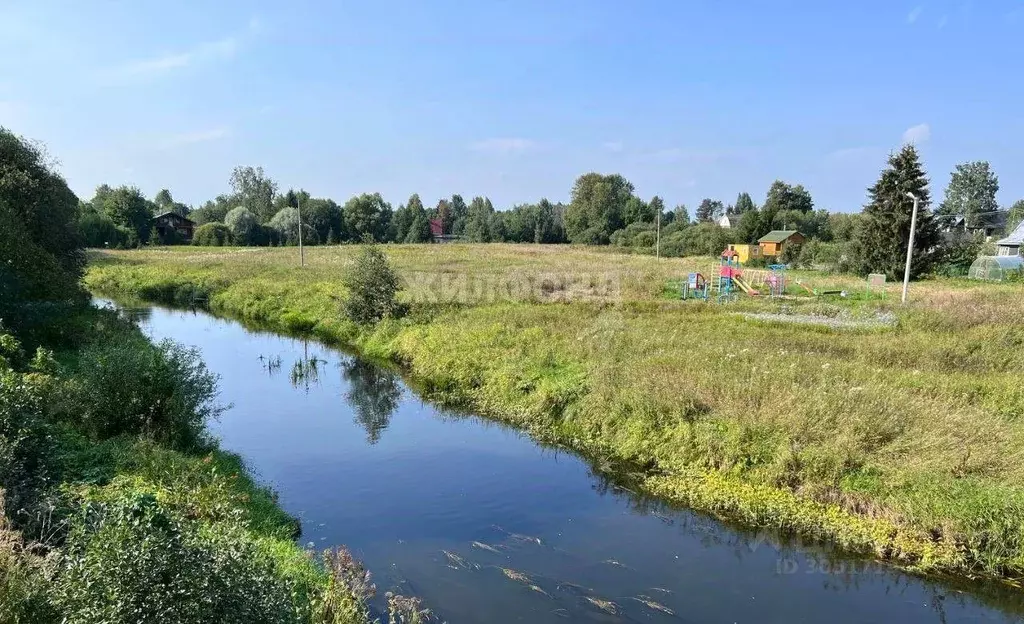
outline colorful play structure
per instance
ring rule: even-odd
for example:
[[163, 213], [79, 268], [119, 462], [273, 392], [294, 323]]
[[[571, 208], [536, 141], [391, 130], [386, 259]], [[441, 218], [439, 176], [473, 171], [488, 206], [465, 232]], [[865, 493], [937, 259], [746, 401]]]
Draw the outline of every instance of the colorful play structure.
[[763, 296], [761, 286], [767, 286], [767, 295], [771, 297], [782, 297], [785, 293], [786, 285], [785, 264], [773, 264], [768, 267], [768, 272], [760, 271], [753, 280], [744, 275], [739, 254], [735, 249], [726, 249], [720, 254], [716, 278], [709, 281], [701, 272], [691, 272], [681, 286], [681, 299], [697, 299], [708, 301], [713, 298], [720, 302], [732, 301], [740, 292], [749, 296]]
[[[864, 293], [851, 292], [843, 288], [812, 288], [797, 278], [790, 284], [786, 264], [772, 264], [763, 269], [743, 268], [741, 259], [744, 255], [736, 248], [740, 245], [731, 245], [720, 254], [718, 266], [707, 272], [709, 276], [713, 271], [715, 275], [712, 279], [699, 272], [689, 273], [686, 280], [681, 283], [681, 299], [696, 299], [708, 302], [713, 301], [721, 303], [735, 300], [741, 293], [751, 297], [790, 298], [804, 295], [818, 298], [832, 296], [846, 297], [886, 298], [886, 276], [882, 274], [872, 274], [868, 276]], [[787, 293], [787, 288], [792, 288], [791, 292]]]

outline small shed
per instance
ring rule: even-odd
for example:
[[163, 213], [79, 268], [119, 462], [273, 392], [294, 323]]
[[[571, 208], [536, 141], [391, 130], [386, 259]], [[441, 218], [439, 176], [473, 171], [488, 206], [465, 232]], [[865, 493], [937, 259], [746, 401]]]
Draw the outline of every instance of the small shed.
[[757, 240], [762, 256], [776, 256], [781, 255], [787, 246], [795, 244], [801, 244], [805, 241], [805, 237], [797, 231], [783, 230], [774, 230]]
[[193, 221], [174, 212], [165, 212], [154, 217], [153, 222], [153, 226], [163, 241], [174, 241], [175, 235], [183, 241], [188, 242], [192, 240], [195, 225]]
[[1024, 257], [1019, 256], [981, 256], [973, 262], [968, 272], [968, 278], [973, 279], [992, 281], [1003, 281], [1015, 274], [1020, 275], [1024, 266]]
[[996, 242], [998, 256], [1021, 256], [1021, 248], [1024, 243], [1024, 222], [1021, 222], [1008, 236]]

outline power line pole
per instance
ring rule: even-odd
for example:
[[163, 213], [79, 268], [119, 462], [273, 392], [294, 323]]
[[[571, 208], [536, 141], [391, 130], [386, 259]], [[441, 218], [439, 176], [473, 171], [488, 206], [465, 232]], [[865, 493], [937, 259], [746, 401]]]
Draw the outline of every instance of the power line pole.
[[303, 230], [301, 212], [301, 194], [299, 194], [296, 199], [297, 203], [298, 221], [298, 240], [300, 255], [300, 266], [304, 268], [304, 254], [302, 230]]
[[657, 215], [657, 225], [656, 232], [657, 230], [656, 239], [656, 258], [660, 260], [660, 225], [662, 208], [659, 203], [659, 211]]
[[913, 208], [908, 245], [903, 284], [901, 304], [906, 304], [908, 289], [911, 267], [911, 263], [914, 243], [916, 224], [916, 220], [918, 212], [919, 200], [915, 193], [908, 192], [906, 195], [913, 199]]

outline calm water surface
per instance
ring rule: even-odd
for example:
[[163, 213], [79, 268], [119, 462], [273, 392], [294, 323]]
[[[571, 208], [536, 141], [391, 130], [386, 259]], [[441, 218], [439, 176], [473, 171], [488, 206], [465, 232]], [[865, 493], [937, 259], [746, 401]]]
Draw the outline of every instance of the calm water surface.
[[994, 590], [965, 592], [871, 564], [834, 559], [824, 550], [784, 545], [772, 536], [742, 532], [689, 511], [671, 509], [632, 494], [574, 455], [541, 447], [524, 435], [484, 420], [452, 414], [419, 399], [395, 373], [316, 343], [247, 330], [239, 324], [199, 313], [152, 308], [133, 308], [145, 331], [156, 339], [170, 338], [200, 348], [208, 367], [220, 377], [221, 401], [233, 405], [213, 427], [224, 448], [241, 454], [261, 478], [278, 490], [283, 507], [303, 520], [303, 540], [319, 548], [346, 544], [374, 575], [379, 597], [388, 590], [421, 597], [440, 618], [449, 622], [971, 622], [1016, 621], [1023, 610], [1015, 594]]

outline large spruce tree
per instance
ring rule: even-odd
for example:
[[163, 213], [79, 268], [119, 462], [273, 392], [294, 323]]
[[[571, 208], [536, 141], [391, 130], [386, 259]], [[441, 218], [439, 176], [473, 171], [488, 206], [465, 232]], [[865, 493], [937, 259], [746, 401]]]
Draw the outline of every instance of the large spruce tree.
[[913, 201], [907, 194], [912, 193], [920, 199], [916, 230], [911, 276], [915, 277], [929, 270], [940, 236], [930, 208], [929, 181], [922, 167], [915, 146], [907, 144], [897, 153], [890, 155], [887, 168], [882, 172], [879, 179], [869, 190], [869, 202], [864, 208], [858, 239], [863, 271], [884, 273], [891, 279], [901, 279], [904, 271], [913, 205]]

